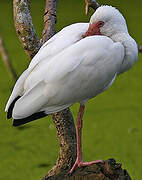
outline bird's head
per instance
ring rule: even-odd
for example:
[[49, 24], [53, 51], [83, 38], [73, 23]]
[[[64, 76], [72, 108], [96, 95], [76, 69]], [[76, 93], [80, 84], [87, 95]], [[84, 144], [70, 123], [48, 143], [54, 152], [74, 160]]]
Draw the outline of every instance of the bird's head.
[[85, 34], [85, 37], [93, 35], [102, 35], [110, 37], [118, 33], [126, 33], [128, 32], [126, 22], [124, 18], [120, 12], [115, 8], [111, 6], [106, 5], [104, 6], [99, 7], [91, 17], [89, 26], [88, 30]]

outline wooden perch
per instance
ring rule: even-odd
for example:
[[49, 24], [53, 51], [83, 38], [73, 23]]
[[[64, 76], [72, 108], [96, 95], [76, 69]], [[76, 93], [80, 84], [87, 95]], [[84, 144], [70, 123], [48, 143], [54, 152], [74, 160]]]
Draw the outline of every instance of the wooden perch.
[[42, 37], [42, 41], [41, 39], [42, 44], [43, 44], [55, 34], [55, 25], [57, 21], [56, 12], [57, 4], [57, 0], [46, 0], [45, 10], [44, 17], [44, 27]]
[[41, 46], [40, 42], [37, 35], [34, 27], [32, 21], [32, 19], [30, 11], [30, 0], [13, 0], [13, 4], [14, 18], [15, 28], [18, 36], [25, 51], [28, 56], [32, 59], [38, 51]]
[[[52, 115], [54, 123], [56, 127], [57, 131], [57, 135], [59, 142], [60, 151], [59, 156], [54, 166], [42, 180], [94, 180], [92, 179], [99, 180], [129, 180], [131, 179], [125, 170], [122, 170], [120, 165], [116, 164], [114, 160], [110, 160], [106, 161], [102, 164], [92, 165], [88, 167], [76, 168], [75, 172], [70, 176], [68, 173], [75, 161], [76, 157], [76, 137], [75, 128], [74, 124], [73, 117], [69, 109], [69, 107], [61, 112], [56, 113]], [[14, 10], [14, 14], [15, 26], [17, 34], [27, 54], [31, 59], [38, 51], [41, 45], [39, 40], [36, 34], [36, 32], [32, 23], [32, 18], [30, 12], [30, 0], [13, 0]], [[42, 40], [41, 39], [42, 44], [53, 35], [54, 35], [55, 31], [56, 14], [57, 0], [46, 0], [46, 5], [44, 17], [44, 28]], [[48, 71], [47, 74], [48, 76]]]
[[121, 164], [115, 163], [117, 162], [113, 159], [109, 159], [102, 164], [96, 164], [88, 166], [90, 167], [85, 167], [77, 168], [75, 172], [70, 176], [69, 174], [66, 174], [66, 172], [61, 174], [52, 176], [47, 178], [46, 177], [41, 180], [132, 180], [131, 178], [125, 169], [124, 170], [121, 168]]
[[11, 63], [11, 61], [9, 57], [6, 49], [4, 43], [2, 39], [2, 37], [0, 37], [0, 52], [2, 59], [3, 60], [6, 67], [11, 77], [15, 82], [17, 79], [18, 78], [16, 73]]

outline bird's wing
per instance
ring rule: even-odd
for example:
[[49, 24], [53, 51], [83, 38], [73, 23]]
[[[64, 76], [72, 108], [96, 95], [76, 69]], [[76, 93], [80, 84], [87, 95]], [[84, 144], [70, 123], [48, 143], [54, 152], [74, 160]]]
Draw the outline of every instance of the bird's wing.
[[88, 27], [88, 23], [75, 23], [64, 28], [59, 32], [56, 34], [45, 43], [44, 44], [40, 49], [38, 53], [35, 55], [30, 64], [28, 69], [25, 71], [23, 73], [20, 77], [16, 83], [12, 93], [10, 97], [6, 106], [5, 111], [8, 111], [8, 109], [10, 105], [17, 97], [22, 95], [24, 91], [24, 84], [25, 80], [30, 73], [40, 62], [46, 60], [46, 62], [51, 60], [53, 56], [57, 55], [59, 53], [68, 47], [75, 43], [81, 39], [82, 39], [82, 35], [87, 31]]
[[28, 69], [24, 71], [17, 81], [14, 87], [11, 95], [6, 105], [5, 109], [6, 113], [8, 111], [9, 107], [14, 100], [15, 99], [19, 96], [21, 96], [22, 95], [24, 90], [24, 86], [23, 85], [26, 79], [30, 73], [32, 71], [29, 71]]
[[119, 70], [123, 60], [124, 56], [124, 46], [120, 43], [115, 43], [109, 38], [102, 36], [91, 36], [93, 37], [88, 37], [80, 41], [66, 49], [53, 58], [50, 62], [41, 63], [38, 68], [33, 71], [26, 80], [24, 85], [26, 93], [16, 102], [13, 112], [13, 118], [17, 119], [29, 116], [30, 115], [39, 111], [45, 111], [47, 114], [50, 113], [56, 112], [76, 102], [80, 102], [84, 100], [89, 99], [95, 96], [103, 91], [112, 81], [116, 75]]
[[82, 35], [84, 35], [88, 28], [89, 24], [87, 23], [76, 23], [71, 25], [70, 25], [62, 29], [61, 31], [56, 34], [44, 44], [43, 45], [40, 49], [39, 51], [32, 60], [29, 66], [29, 68], [34, 68], [39, 62], [44, 60], [48, 61], [52, 59], [51, 58], [59, 53], [65, 49], [78, 41], [83, 38]]

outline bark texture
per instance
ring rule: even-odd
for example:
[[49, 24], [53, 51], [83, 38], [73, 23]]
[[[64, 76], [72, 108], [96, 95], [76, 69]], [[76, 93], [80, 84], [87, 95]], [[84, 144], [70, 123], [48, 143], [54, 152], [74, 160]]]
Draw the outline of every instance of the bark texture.
[[43, 179], [44, 180], [48, 179], [49, 177], [56, 178], [56, 176], [61, 178], [63, 174], [68, 174], [68, 173], [76, 159], [76, 134], [73, 119], [72, 115], [69, 109], [66, 109], [61, 112], [53, 114], [53, 120], [57, 130], [57, 135], [59, 143], [60, 151], [59, 156], [56, 162], [55, 166], [53, 166], [53, 167]]
[[[91, 165], [90, 167], [77, 168], [71, 176], [68, 173], [76, 159], [76, 136], [74, 123], [72, 115], [69, 109], [65, 109], [64, 111], [56, 113], [52, 115], [57, 131], [57, 136], [59, 141], [60, 151], [59, 156], [57, 160], [55, 165], [42, 180], [94, 180], [92, 179], [99, 180], [129, 180], [131, 179], [125, 170], [122, 170], [120, 165], [113, 160], [109, 160], [104, 162], [104, 164]], [[15, 26], [17, 34], [22, 44], [25, 51], [30, 58], [31, 59], [38, 51], [41, 45], [41, 44], [36, 34], [36, 32], [32, 23], [32, 18], [30, 12], [30, 0], [13, 0]], [[54, 35], [55, 31], [56, 14], [57, 0], [46, 0], [46, 5], [44, 17], [44, 27], [43, 36], [42, 41], [41, 39], [42, 44], [53, 35]], [[88, 6], [91, 7], [91, 5]]]
[[57, 21], [56, 12], [57, 4], [57, 0], [46, 0], [45, 10], [44, 19], [44, 27], [43, 31], [42, 44], [52, 37], [55, 33], [55, 25]]
[[54, 174], [54, 176], [49, 176], [43, 179], [44, 180], [132, 180], [130, 176], [129, 175], [126, 170], [121, 168], [121, 164], [115, 163], [117, 162], [113, 159], [109, 159], [102, 164], [97, 164], [91, 165], [87, 167], [76, 168], [75, 172], [71, 175], [70, 175], [65, 172], [58, 174]]
[[34, 27], [32, 21], [32, 19], [30, 11], [30, 0], [13, 0], [13, 4], [14, 18], [15, 28], [18, 36], [25, 51], [28, 56], [32, 59], [38, 51], [41, 46], [40, 42], [37, 35]]

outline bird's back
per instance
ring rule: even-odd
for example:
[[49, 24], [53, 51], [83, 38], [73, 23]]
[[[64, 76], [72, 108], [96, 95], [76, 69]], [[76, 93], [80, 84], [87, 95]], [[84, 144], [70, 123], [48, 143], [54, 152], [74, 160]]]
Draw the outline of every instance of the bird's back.
[[37, 54], [32, 60], [29, 66], [29, 68], [32, 68], [41, 61], [45, 60], [48, 61], [54, 56], [56, 55], [65, 49], [74, 44], [83, 38], [83, 36], [87, 30], [89, 25], [88, 23], [77, 23], [70, 25], [64, 28], [56, 34], [43, 45]]
[[[72, 45], [84, 37], [81, 36], [86, 32], [89, 25], [88, 23], [75, 23], [64, 28], [47, 41], [40, 49], [39, 51], [34, 57], [29, 65], [28, 69], [25, 71], [23, 73], [17, 81], [15, 85], [12, 93], [8, 101], [6, 106], [5, 111], [8, 111], [8, 109], [11, 104], [17, 97], [22, 95], [24, 92], [24, 84], [26, 79], [33, 70], [37, 68], [43, 61], [49, 62], [52, 58], [52, 57], [56, 55], [65, 49]], [[32, 84], [31, 82], [31, 87], [34, 83], [34, 79]]]
[[[17, 119], [25, 116], [29, 116], [36, 112], [44, 111], [48, 114], [59, 111], [67, 107], [76, 102], [82, 102], [96, 96], [109, 86], [119, 70], [123, 60], [124, 56], [124, 49], [121, 43], [115, 43], [110, 39], [106, 37], [102, 36], [91, 36], [93, 37], [88, 37], [80, 41], [68, 48], [63, 51], [56, 56], [49, 62], [42, 62], [37, 69], [31, 72], [24, 84], [25, 92], [23, 96], [16, 102], [13, 112], [13, 117]], [[24, 103], [27, 105], [23, 108]]]

